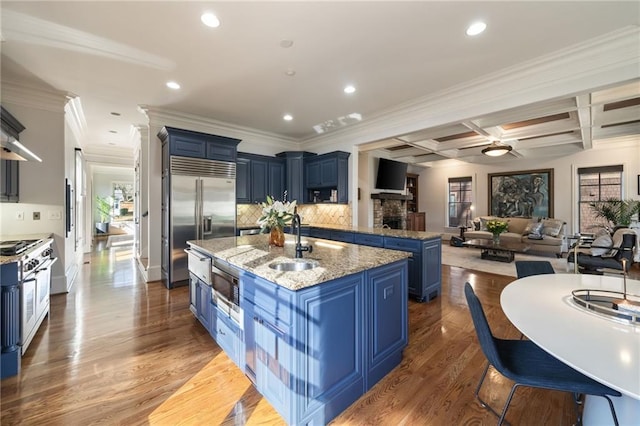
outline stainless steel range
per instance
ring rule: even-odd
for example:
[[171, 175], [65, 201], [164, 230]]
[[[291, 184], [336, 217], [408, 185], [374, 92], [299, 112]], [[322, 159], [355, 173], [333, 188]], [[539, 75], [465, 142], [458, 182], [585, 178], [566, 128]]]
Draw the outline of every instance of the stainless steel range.
[[12, 256], [17, 255], [23, 252], [36, 245], [41, 240], [12, 240], [10, 241], [0, 241], [0, 255], [5, 256]]

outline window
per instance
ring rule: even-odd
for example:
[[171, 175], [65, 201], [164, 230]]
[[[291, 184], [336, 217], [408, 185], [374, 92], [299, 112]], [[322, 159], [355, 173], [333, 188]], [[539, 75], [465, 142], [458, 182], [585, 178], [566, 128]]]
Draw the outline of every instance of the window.
[[457, 178], [449, 178], [448, 183], [449, 190], [448, 211], [448, 226], [451, 227], [468, 226], [471, 219], [472, 191], [472, 177], [459, 177]]
[[594, 232], [602, 220], [597, 218], [588, 204], [595, 201], [602, 201], [612, 198], [622, 199], [622, 179], [623, 165], [583, 168], [578, 168], [579, 200], [579, 232]]

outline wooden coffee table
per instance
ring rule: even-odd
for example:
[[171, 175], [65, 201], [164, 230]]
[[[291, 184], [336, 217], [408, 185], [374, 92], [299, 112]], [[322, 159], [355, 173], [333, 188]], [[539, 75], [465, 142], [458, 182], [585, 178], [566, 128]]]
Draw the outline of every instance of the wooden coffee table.
[[492, 240], [482, 239], [472, 239], [463, 243], [464, 246], [481, 249], [481, 259], [499, 261], [508, 263], [514, 261], [514, 253], [524, 253], [531, 249], [531, 245], [524, 243], [520, 243], [500, 242], [496, 244]]

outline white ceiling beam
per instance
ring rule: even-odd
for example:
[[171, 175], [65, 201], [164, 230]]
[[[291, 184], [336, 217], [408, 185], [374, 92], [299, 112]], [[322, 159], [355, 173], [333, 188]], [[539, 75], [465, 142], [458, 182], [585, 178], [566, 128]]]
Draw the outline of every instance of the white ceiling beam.
[[577, 117], [580, 128], [580, 133], [582, 141], [582, 145], [585, 150], [591, 149], [593, 147], [592, 132], [592, 125], [594, 108], [589, 106], [591, 96], [588, 94], [575, 97], [577, 108]]

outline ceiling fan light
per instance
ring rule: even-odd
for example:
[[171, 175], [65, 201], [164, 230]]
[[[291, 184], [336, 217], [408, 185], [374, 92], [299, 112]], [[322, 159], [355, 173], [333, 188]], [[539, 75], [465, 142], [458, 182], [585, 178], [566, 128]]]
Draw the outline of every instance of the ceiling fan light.
[[498, 143], [494, 141], [488, 146], [482, 150], [483, 154], [488, 156], [495, 157], [501, 156], [506, 154], [512, 150], [512, 148], [510, 145]]

